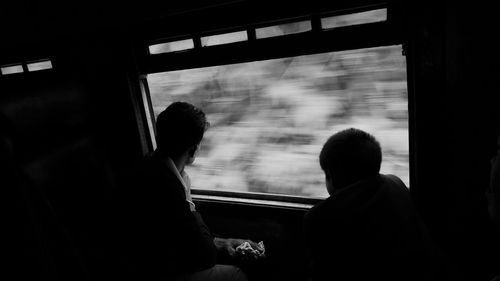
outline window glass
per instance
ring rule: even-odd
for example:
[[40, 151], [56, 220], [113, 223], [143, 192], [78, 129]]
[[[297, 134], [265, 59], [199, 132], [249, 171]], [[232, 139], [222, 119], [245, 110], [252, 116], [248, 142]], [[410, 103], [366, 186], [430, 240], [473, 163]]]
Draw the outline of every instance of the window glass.
[[248, 36], [246, 31], [238, 31], [240, 32], [235, 32], [216, 35], [201, 37], [201, 43], [202, 47], [226, 44], [248, 40]]
[[6, 75], [10, 74], [21, 73], [24, 71], [22, 65], [20, 64], [16, 64], [18, 65], [13, 65], [3, 66], [0, 68], [1, 72], [2, 75]]
[[182, 40], [164, 43], [152, 45], [149, 46], [149, 50], [150, 54], [156, 54], [172, 52], [180, 51], [185, 50], [192, 49], [194, 48], [194, 44], [193, 39], [184, 39], [186, 40]]
[[387, 20], [387, 9], [378, 9], [364, 12], [335, 16], [323, 18], [321, 20], [321, 25], [323, 29], [328, 29], [341, 27], [346, 26], [356, 25], [376, 22], [385, 21]]
[[383, 151], [382, 173], [397, 174], [408, 186], [409, 182], [408, 114], [406, 68], [401, 45], [324, 53], [269, 60], [150, 74], [147, 78], [155, 117], [173, 101], [185, 101], [193, 103], [204, 110], [212, 126], [206, 133], [198, 156], [194, 164], [186, 168], [191, 178], [193, 189], [201, 189], [280, 194], [322, 198], [327, 196], [323, 173], [320, 167], [318, 157], [323, 144], [334, 132], [351, 127], [362, 129], [372, 134], [380, 141]]
[[32, 62], [27, 64], [28, 70], [30, 72], [42, 70], [52, 69], [52, 64], [50, 60], [42, 60], [44, 61]]
[[260, 39], [279, 36], [298, 33], [309, 31], [312, 30], [311, 21], [302, 21], [298, 22], [271, 26], [256, 29], [256, 39]]

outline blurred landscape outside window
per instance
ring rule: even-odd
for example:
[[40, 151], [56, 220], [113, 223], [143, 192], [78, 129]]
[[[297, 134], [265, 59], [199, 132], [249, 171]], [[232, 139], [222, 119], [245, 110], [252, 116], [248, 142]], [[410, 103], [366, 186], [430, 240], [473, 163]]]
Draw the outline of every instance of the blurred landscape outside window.
[[147, 78], [155, 117], [173, 101], [184, 101], [192, 103], [204, 110], [211, 125], [205, 136], [198, 156], [193, 165], [186, 168], [191, 177], [193, 189], [200, 189], [279, 194], [320, 198], [327, 197], [323, 173], [319, 164], [319, 152], [329, 136], [343, 129], [354, 127], [367, 131], [378, 139], [383, 149], [382, 173], [396, 174], [409, 186], [408, 109], [406, 66], [401, 45], [324, 53], [252, 62], [149, 74]]

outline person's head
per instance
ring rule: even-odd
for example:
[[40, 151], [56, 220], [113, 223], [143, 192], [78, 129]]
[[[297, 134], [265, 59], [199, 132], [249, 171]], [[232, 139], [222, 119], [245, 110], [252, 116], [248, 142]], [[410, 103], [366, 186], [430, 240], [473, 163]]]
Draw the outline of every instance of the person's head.
[[329, 194], [332, 194], [336, 190], [340, 189], [361, 180], [367, 179], [379, 174], [382, 157], [380, 144], [373, 136], [359, 129], [351, 128], [339, 132], [331, 136], [324, 145], [320, 154], [320, 165], [325, 174], [326, 183]]
[[497, 151], [495, 155], [491, 160], [490, 181], [489, 188], [487, 194], [488, 205], [488, 209], [490, 217], [495, 224], [500, 227], [500, 135], [497, 141]]
[[163, 155], [176, 159], [187, 153], [190, 158], [190, 162], [194, 161], [195, 154], [206, 130], [210, 126], [203, 111], [191, 104], [184, 102], [174, 102], [158, 115], [156, 122], [157, 136], [157, 142], [158, 152]]

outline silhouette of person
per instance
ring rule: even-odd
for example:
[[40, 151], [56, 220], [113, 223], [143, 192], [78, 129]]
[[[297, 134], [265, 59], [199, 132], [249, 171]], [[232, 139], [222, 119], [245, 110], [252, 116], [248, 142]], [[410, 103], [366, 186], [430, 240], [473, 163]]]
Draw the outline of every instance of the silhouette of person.
[[330, 196], [312, 208], [304, 217], [304, 230], [311, 261], [312, 279], [320, 280], [448, 280], [450, 273], [450, 265], [445, 262], [437, 263], [444, 258], [432, 241], [412, 202], [408, 189], [400, 179], [393, 175], [384, 175], [379, 173], [382, 157], [380, 144], [373, 136], [359, 129], [350, 128], [339, 132], [330, 137], [324, 145], [319, 156], [320, 164], [325, 175], [326, 187]]
[[236, 248], [246, 241], [255, 249], [258, 245], [251, 240], [215, 238], [197, 211], [190, 192], [190, 180], [184, 169], [185, 166], [191, 164], [195, 159], [205, 132], [209, 125], [203, 111], [188, 103], [182, 102], [174, 102], [158, 115], [156, 123], [157, 133], [157, 149], [143, 160], [139, 174], [139, 182], [127, 191], [125, 202], [128, 213], [125, 224], [131, 225], [127, 231], [132, 236], [127, 243], [135, 245], [130, 259], [134, 260], [136, 274], [147, 279], [170, 278], [174, 280], [247, 280], [246, 276], [237, 266], [217, 264], [217, 253], [223, 253], [232, 257], [236, 256]]
[[[488, 205], [488, 209], [489, 215], [491, 219], [494, 224], [497, 231], [500, 230], [500, 135], [497, 140], [497, 152], [491, 160], [490, 181], [489, 187], [486, 194]], [[498, 274], [492, 281], [500, 281], [500, 271]]]
[[2, 220], [3, 238], [2, 253], [4, 257], [4, 269], [1, 274], [3, 280], [90, 280], [90, 276], [65, 228], [60, 222], [45, 194], [35, 186], [21, 168], [16, 158], [15, 147], [15, 130], [7, 116], [0, 112], [0, 168], [1, 194], [4, 218]]

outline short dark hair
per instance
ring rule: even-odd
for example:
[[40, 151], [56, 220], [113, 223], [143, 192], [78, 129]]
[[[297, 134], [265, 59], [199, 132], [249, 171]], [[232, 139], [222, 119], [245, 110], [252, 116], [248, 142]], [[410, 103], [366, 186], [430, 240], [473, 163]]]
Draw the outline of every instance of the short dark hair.
[[320, 164], [323, 171], [331, 176], [334, 186], [341, 188], [348, 184], [377, 175], [380, 170], [382, 155], [380, 144], [373, 136], [361, 130], [352, 128], [341, 131], [331, 136], [324, 145], [320, 154]]
[[157, 147], [160, 152], [170, 157], [177, 157], [187, 150], [191, 146], [199, 144], [203, 138], [204, 132], [208, 129], [209, 125], [204, 112], [200, 109], [189, 103], [183, 102], [174, 102], [158, 115], [156, 122], [157, 136]]

